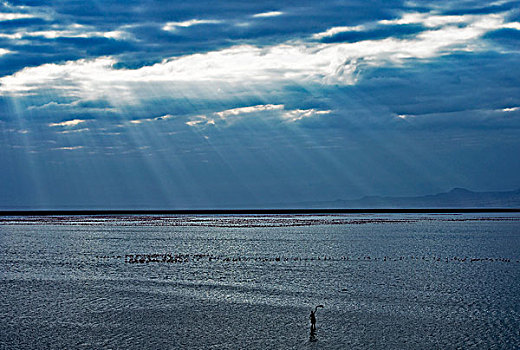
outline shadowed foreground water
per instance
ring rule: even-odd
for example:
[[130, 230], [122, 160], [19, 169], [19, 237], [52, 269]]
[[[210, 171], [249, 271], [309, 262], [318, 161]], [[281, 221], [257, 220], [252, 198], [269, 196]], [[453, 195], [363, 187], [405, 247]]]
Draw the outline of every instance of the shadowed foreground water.
[[[441, 215], [390, 215], [268, 216], [142, 216], [98, 217], [0, 218], [0, 264], [2, 271], [0, 286], [0, 349], [66, 348], [159, 349], [189, 348], [248, 349], [516, 349], [520, 347], [520, 223], [518, 214]], [[309, 312], [317, 303], [326, 306], [317, 312], [316, 341], [310, 341]]]

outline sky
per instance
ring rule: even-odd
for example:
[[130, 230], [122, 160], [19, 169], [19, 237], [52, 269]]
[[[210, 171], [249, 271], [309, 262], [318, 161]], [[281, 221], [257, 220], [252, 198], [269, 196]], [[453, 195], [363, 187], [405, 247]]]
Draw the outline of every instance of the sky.
[[476, 191], [506, 191], [520, 188], [520, 5], [518, 1], [304, 1], [168, 1], [29, 0], [0, 2], [0, 209], [164, 209], [274, 207], [281, 204], [358, 198], [369, 195], [390, 196], [422, 196], [461, 187]]

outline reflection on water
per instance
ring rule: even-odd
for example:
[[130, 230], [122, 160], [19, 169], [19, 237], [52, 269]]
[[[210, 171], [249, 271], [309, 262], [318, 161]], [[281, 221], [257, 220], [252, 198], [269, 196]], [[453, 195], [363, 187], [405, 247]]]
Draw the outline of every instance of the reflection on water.
[[[298, 349], [317, 346], [321, 349], [410, 349], [445, 348], [520, 349], [520, 223], [518, 215], [392, 215], [208, 216], [163, 216], [0, 218], [0, 294], [0, 348], [133, 348]], [[326, 305], [316, 313], [317, 327], [310, 330], [309, 311], [319, 304]]]
[[316, 334], [316, 330], [315, 328], [311, 326], [310, 330], [310, 334], [309, 341], [312, 342], [316, 342], [318, 340]]

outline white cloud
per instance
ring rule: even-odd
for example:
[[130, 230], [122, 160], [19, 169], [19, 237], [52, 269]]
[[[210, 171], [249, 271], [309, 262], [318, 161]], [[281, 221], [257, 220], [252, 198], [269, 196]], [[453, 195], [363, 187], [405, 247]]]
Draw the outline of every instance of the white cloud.
[[63, 104], [53, 101], [41, 105], [35, 106], [31, 106], [27, 107], [27, 110], [43, 110], [55, 108], [60, 108], [64, 106], [72, 106], [72, 104]]
[[284, 105], [279, 105], [267, 104], [265, 105], [260, 105], [230, 109], [214, 113], [214, 114], [222, 119], [224, 119], [229, 116], [234, 116], [242, 114], [246, 114], [265, 111], [276, 110], [284, 109]]
[[185, 123], [187, 125], [192, 127], [197, 125], [205, 123], [205, 122], [207, 119], [207, 117], [205, 116], [198, 116], [194, 118], [200, 118], [198, 119], [189, 121]]
[[42, 18], [48, 20], [52, 20], [54, 16], [55, 12], [51, 9], [47, 7], [43, 6], [33, 6], [13, 5], [6, 1], [2, 1], [0, 4], [3, 8], [8, 10], [8, 12], [0, 12], [0, 21], [11, 20], [23, 19], [30, 18]]
[[11, 40], [20, 39], [22, 36], [18, 34], [10, 34], [0, 33], [0, 38], [10, 39]]
[[127, 40], [132, 38], [132, 35], [131, 35], [127, 32], [120, 30], [114, 30], [116, 31], [103, 32], [102, 37], [103, 35], [106, 39], [107, 38], [118, 40]]
[[467, 23], [471, 21], [476, 16], [468, 15], [452, 16], [446, 15], [435, 15], [431, 13], [408, 13], [399, 18], [391, 20], [382, 20], [377, 23], [385, 25], [393, 25], [416, 24], [421, 24], [427, 27], [436, 27], [449, 24], [462, 23]]
[[[53, 101], [46, 103], [42, 105], [36, 105], [28, 106], [26, 110], [33, 111], [31, 110], [40, 111], [44, 111], [48, 113], [55, 112], [59, 113], [64, 112], [71, 111], [69, 112], [81, 110], [83, 112], [107, 112], [115, 110], [111, 107], [105, 106], [95, 106], [96, 101], [94, 100], [92, 101], [80, 99], [69, 103], [60, 103]], [[89, 105], [89, 103], [94, 103], [94, 105]]]
[[0, 21], [16, 20], [17, 19], [31, 18], [35, 17], [34, 15], [23, 13], [0, 13]]
[[85, 122], [85, 120], [75, 119], [74, 120], [70, 120], [56, 123], [53, 123], [47, 124], [51, 127], [72, 127]]
[[259, 13], [252, 16], [252, 17], [256, 18], [260, 18], [273, 17], [280, 16], [284, 14], [283, 12], [279, 11], [271, 11], [269, 12]]
[[520, 111], [520, 107], [511, 107], [509, 108], [504, 108], [500, 110], [503, 112], [509, 112]]
[[85, 147], [83, 146], [69, 146], [65, 147], [54, 148], [51, 150], [77, 150], [82, 149]]
[[279, 110], [283, 110], [285, 105], [264, 104], [266, 105], [257, 105], [253, 106], [241, 107], [215, 112], [209, 116], [205, 115], [198, 115], [191, 118], [192, 119], [184, 124], [191, 126], [216, 125], [217, 121], [226, 121], [231, 122], [230, 117], [236, 119], [242, 115], [247, 114], [259, 113], [263, 112]]
[[150, 122], [164, 120], [170, 119], [175, 117], [174, 116], [170, 114], [167, 114], [165, 115], [153, 118], [149, 118], [141, 119], [130, 120], [130, 123], [135, 124], [141, 124], [145, 122]]
[[89, 128], [84, 128], [80, 129], [64, 130], [58, 133], [64, 134], [75, 133], [79, 133], [86, 132], [90, 130]]
[[170, 114], [167, 114], [162, 116], [154, 118], [152, 119], [154, 120], [165, 120], [174, 118], [174, 116]]
[[331, 113], [333, 111], [329, 110], [306, 109], [296, 109], [294, 110], [290, 110], [286, 112], [282, 115], [283, 119], [288, 120], [286, 121], [293, 122], [298, 121], [305, 118], [308, 118], [320, 115], [326, 115]]
[[164, 25], [162, 29], [166, 31], [173, 31], [177, 29], [179, 27], [184, 27], [182, 28], [190, 27], [194, 25], [205, 24], [217, 24], [222, 22], [219, 20], [207, 20], [193, 19], [191, 20], [179, 22], [168, 22]]
[[504, 24], [503, 27], [504, 28], [520, 30], [520, 22], [509, 22], [511, 23]]
[[[427, 19], [421, 14], [403, 15], [401, 20], [405, 22], [420, 21], [427, 23], [448, 24], [422, 32], [410, 39], [390, 38], [349, 43], [321, 43], [289, 42], [262, 48], [249, 45], [235, 46], [221, 50], [168, 59], [156, 64], [136, 69], [116, 69], [112, 67], [117, 61], [110, 57], [87, 60], [70, 61], [62, 64], [47, 64], [37, 67], [28, 67], [12, 75], [0, 78], [0, 95], [23, 95], [48, 93], [51, 89], [60, 96], [91, 99], [105, 97], [119, 104], [137, 103], [142, 93], [142, 82], [156, 87], [156, 91], [180, 88], [185, 95], [191, 93], [196, 97], [205, 91], [212, 91], [211, 87], [224, 83], [228, 86], [243, 87], [245, 81], [251, 88], [264, 88], [285, 83], [316, 83], [336, 85], [351, 85], [357, 82], [362, 67], [371, 66], [399, 65], [409, 59], [427, 59], [462, 51], [487, 50], [489, 43], [478, 39], [486, 32], [504, 27], [504, 14], [462, 16], [468, 25], [462, 27], [451, 24], [461, 22], [461, 16], [440, 16], [436, 19]], [[173, 22], [195, 25], [204, 19], [184, 22]], [[191, 90], [184, 87], [191, 86]]]
[[25, 29], [9, 34], [0, 33], [0, 38], [1, 37], [13, 40], [17, 40], [25, 38], [38, 37], [43, 37], [47, 39], [66, 38], [86, 38], [101, 37], [117, 40], [124, 40], [133, 39], [133, 36], [127, 32], [121, 27], [116, 30], [106, 32], [97, 30], [92, 26], [77, 24], [72, 24], [64, 26], [62, 25], [56, 24], [48, 27], [48, 30], [29, 31]]
[[391, 25], [416, 24], [420, 24], [428, 28], [435, 28], [451, 26], [452, 27], [463, 25], [467, 25], [474, 29], [487, 30], [492, 30], [504, 28], [520, 29], [520, 22], [514, 22], [504, 23], [504, 13], [480, 15], [437, 15], [434, 13], [409, 13], [404, 15], [400, 18], [391, 20], [382, 20], [377, 23], [385, 25]]
[[0, 48], [0, 56], [5, 55], [11, 53], [11, 51], [9, 50]]
[[366, 27], [362, 25], [357, 25], [359, 26], [347, 26], [333, 27], [324, 32], [314, 34], [312, 37], [318, 40], [322, 39], [326, 37], [331, 37], [340, 33], [347, 32], [358, 31], [362, 31], [366, 29]]
[[[270, 112], [269, 117], [279, 118], [288, 122], [295, 122], [305, 118], [308, 118], [316, 116], [330, 114], [332, 110], [303, 109], [285, 110], [285, 105], [264, 104], [266, 105], [259, 105], [229, 109], [212, 113], [210, 116], [206, 115], [198, 115], [191, 118], [193, 119], [185, 123], [186, 125], [194, 127], [192, 126], [216, 125], [216, 123], [224, 121], [229, 122], [243, 117], [243, 115], [257, 114], [266, 112]], [[271, 113], [279, 111], [278, 113]]]

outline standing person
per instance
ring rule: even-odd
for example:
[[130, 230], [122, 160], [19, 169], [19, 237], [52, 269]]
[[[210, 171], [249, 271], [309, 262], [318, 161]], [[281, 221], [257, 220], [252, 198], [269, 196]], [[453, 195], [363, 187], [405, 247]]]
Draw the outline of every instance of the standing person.
[[311, 332], [317, 331], [316, 330], [316, 313], [318, 308], [324, 308], [324, 306], [322, 305], [317, 305], [314, 310], [315, 311], [311, 310], [311, 313], [309, 317], [311, 322]]
[[310, 318], [311, 326], [311, 333], [316, 330], [316, 322], [315, 311], [317, 310], [311, 310]]

